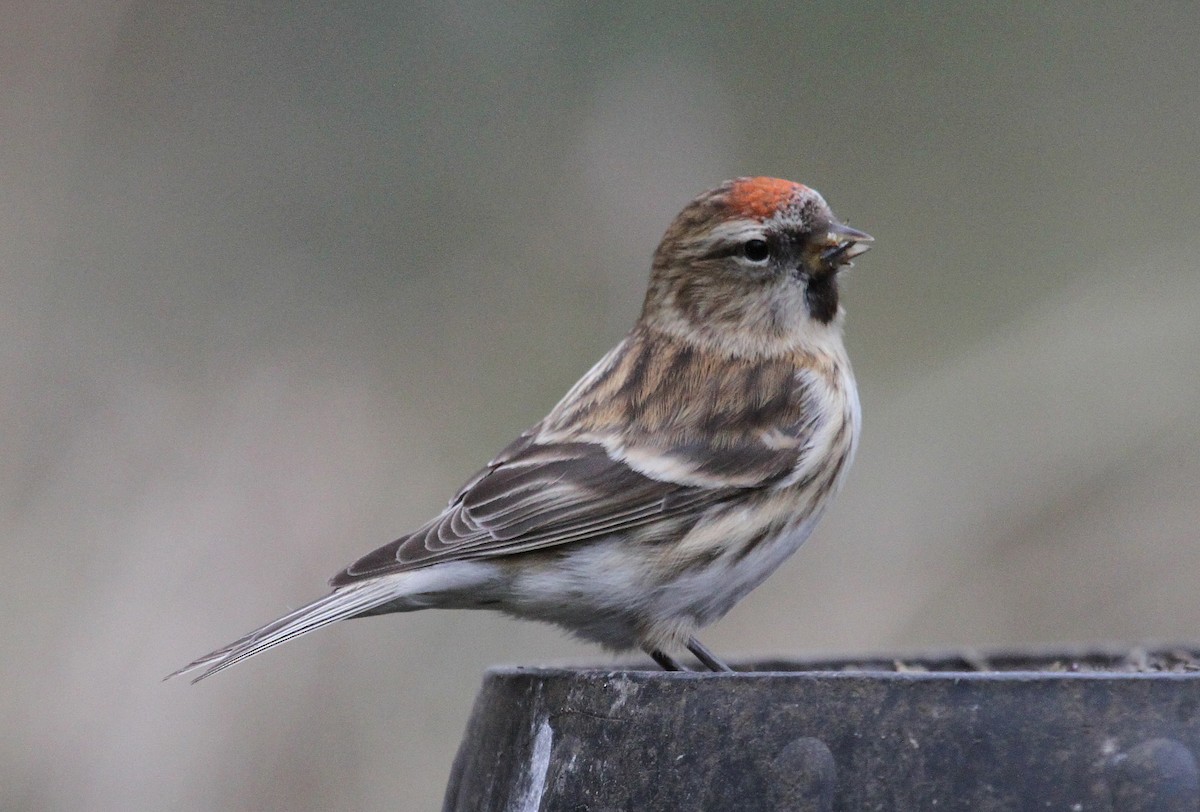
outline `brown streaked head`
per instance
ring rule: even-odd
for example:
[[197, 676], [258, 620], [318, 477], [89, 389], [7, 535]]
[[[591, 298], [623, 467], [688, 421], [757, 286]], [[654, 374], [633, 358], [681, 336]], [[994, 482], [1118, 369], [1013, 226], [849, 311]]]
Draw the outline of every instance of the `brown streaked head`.
[[656, 252], [642, 319], [686, 326], [700, 334], [720, 338], [721, 332], [738, 331], [775, 338], [833, 322], [839, 314], [837, 274], [870, 247], [871, 236], [838, 222], [820, 194], [805, 185], [775, 178], [749, 177], [731, 180], [697, 197], [683, 209], [668, 229]]

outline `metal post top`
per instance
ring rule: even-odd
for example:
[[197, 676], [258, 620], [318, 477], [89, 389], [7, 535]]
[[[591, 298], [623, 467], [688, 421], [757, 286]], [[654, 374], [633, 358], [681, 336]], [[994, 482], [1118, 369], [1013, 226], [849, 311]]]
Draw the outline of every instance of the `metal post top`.
[[1196, 648], [1160, 646], [1104, 648], [745, 662], [736, 673], [656, 672], [641, 663], [629, 668], [495, 668], [487, 672], [451, 776], [444, 809], [453, 812], [524, 809], [546, 812], [583, 809], [696, 810], [848, 810], [1106, 809], [1137, 812], [1200, 808], [1200, 673]]

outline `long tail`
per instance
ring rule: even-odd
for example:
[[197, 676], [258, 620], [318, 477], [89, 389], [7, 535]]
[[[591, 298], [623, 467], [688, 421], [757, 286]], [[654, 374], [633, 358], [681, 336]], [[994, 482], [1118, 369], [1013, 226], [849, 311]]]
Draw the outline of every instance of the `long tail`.
[[243, 637], [198, 659], [165, 678], [169, 679], [199, 669], [206, 669], [191, 681], [195, 683], [243, 660], [286, 641], [337, 621], [362, 614], [398, 598], [398, 585], [395, 579], [385, 577], [359, 582], [339, 589], [255, 630]]

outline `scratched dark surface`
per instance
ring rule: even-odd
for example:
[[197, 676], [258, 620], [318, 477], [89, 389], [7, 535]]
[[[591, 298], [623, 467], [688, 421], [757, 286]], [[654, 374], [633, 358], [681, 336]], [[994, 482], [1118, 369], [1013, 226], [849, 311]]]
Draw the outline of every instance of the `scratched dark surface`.
[[[1103, 810], [1107, 812], [1172, 812], [1200, 806], [1200, 678], [1192, 652], [1153, 652], [1128, 665], [1108, 655], [1089, 657], [1076, 652], [1040, 658], [1010, 654], [993, 656], [1013, 671], [975, 672], [967, 660], [911, 658], [902, 667], [880, 664], [878, 670], [764, 671], [727, 675], [509, 669], [489, 671], [468, 725], [446, 795], [444, 812], [517, 810], [529, 812], [615, 812], [619, 810], [797, 810], [855, 812], [866, 810]], [[771, 669], [808, 667], [812, 664], [772, 663]], [[826, 663], [827, 667], [858, 669], [862, 663]], [[1151, 670], [1154, 659], [1167, 670]]]

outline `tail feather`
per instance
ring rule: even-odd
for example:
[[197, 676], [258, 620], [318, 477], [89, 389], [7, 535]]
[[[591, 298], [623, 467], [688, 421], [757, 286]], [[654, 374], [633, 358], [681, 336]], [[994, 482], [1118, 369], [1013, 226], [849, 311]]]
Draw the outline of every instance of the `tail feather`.
[[378, 578], [344, 587], [293, 611], [229, 644], [198, 659], [166, 677], [168, 679], [200, 669], [206, 669], [192, 680], [193, 684], [243, 660], [286, 641], [337, 621], [361, 614], [397, 598], [398, 584], [392, 578]]

